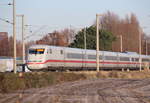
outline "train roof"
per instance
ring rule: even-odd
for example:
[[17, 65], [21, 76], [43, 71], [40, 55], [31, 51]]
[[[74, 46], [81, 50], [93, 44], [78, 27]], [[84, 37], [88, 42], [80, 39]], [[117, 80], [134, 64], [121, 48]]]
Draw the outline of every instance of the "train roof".
[[[37, 45], [33, 45], [29, 47], [32, 48], [56, 48], [61, 49], [62, 48], [70, 50], [80, 51], [82, 51], [80, 50], [85, 51], [85, 49], [78, 48], [74, 48], [59, 46], [46, 45], [42, 45], [41, 44]], [[139, 56], [139, 54], [135, 52], [131, 52], [127, 51], [123, 52], [119, 52], [105, 51], [99, 51], [102, 53], [109, 53], [116, 54], [116, 53], [120, 55], [126, 55]], [[95, 50], [91, 49], [86, 49], [87, 52], [97, 52]], [[143, 57], [150, 57], [148, 54], [148, 56], [144, 55], [140, 55]]]
[[44, 48], [49, 47], [49, 45], [32, 45], [28, 48]]

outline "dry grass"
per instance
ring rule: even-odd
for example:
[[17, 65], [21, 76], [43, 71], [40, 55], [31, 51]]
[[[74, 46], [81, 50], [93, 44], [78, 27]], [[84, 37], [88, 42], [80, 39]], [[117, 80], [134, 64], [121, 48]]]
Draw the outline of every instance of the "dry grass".
[[150, 71], [144, 70], [142, 71], [123, 71], [125, 72], [119, 71], [102, 71], [98, 72], [94, 71], [89, 71], [75, 72], [77, 74], [81, 74], [85, 75], [85, 77], [89, 79], [92, 78], [117, 78], [132, 79], [137, 79], [150, 78]]
[[6, 93], [7, 92], [12, 92], [12, 91], [25, 89], [32, 88], [37, 88], [44, 87], [60, 83], [71, 81], [81, 80], [86, 79], [103, 78], [116, 78], [133, 79], [137, 79], [150, 78], [150, 71], [146, 71], [148, 70], [144, 71], [131, 71], [127, 72], [127, 71], [122, 72], [120, 71], [102, 71], [98, 72], [94, 71], [90, 71], [74, 72], [63, 72], [65, 73], [59, 72], [51, 72], [45, 73], [47, 72], [29, 73], [24, 73], [23, 77], [21, 78], [19, 78], [18, 74], [8, 73], [0, 73], [0, 92]]
[[0, 73], [0, 92], [5, 92], [3, 93], [10, 92], [11, 92], [15, 90], [19, 90], [31, 88], [37, 88], [44, 87], [56, 84], [65, 82], [70, 81], [74, 81], [82, 79], [83, 79], [87, 78], [82, 74], [66, 73], [60, 73], [52, 72], [44, 73], [46, 72], [41, 72], [39, 73], [24, 73], [23, 77], [21, 78], [17, 75], [19, 74], [7, 73]]

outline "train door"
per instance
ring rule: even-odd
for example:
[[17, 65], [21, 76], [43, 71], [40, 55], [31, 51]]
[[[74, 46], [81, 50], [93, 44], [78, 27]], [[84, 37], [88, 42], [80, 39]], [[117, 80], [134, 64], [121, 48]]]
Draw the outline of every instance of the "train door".
[[55, 54], [56, 64], [55, 64], [58, 68], [59, 66], [59, 70], [60, 68], [61, 70], [64, 65], [65, 60], [64, 59], [64, 49], [62, 48], [56, 48], [55, 52], [54, 50]]
[[87, 52], [88, 51], [84, 50], [82, 52], [82, 68], [85, 69], [86, 69], [87, 65], [86, 61], [87, 59]]
[[63, 62], [64, 60], [63, 65], [63, 69], [65, 69], [66, 65], [66, 50], [67, 49], [63, 48]]
[[103, 67], [104, 67], [104, 51], [100, 52], [100, 56], [99, 54], [100, 58], [99, 56], [100, 62], [100, 66]]
[[59, 56], [61, 63], [60, 61], [59, 66], [63, 69], [64, 69], [65, 63], [65, 49], [63, 48], [61, 48], [59, 52], [60, 52], [60, 58]]

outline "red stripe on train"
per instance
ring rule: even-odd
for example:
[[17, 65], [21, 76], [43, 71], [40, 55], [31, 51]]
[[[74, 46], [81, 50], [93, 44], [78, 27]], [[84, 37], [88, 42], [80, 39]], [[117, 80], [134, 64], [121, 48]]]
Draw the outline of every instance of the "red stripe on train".
[[[50, 62], [60, 62], [63, 63], [61, 62], [66, 63], [96, 63], [96, 61], [86, 61], [72, 60], [47, 60], [44, 62], [29, 62], [26, 64], [44, 64]], [[138, 62], [110, 62], [106, 61], [108, 62], [102, 61], [99, 63], [104, 64], [141, 64]]]

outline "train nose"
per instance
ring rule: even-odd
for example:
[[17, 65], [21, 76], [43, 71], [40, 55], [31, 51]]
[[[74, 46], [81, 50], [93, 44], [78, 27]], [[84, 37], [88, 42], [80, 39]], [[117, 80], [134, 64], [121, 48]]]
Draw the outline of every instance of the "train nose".
[[31, 63], [27, 63], [27, 67], [32, 70], [32, 69], [37, 70], [41, 69], [46, 68], [46, 65], [44, 64]]

